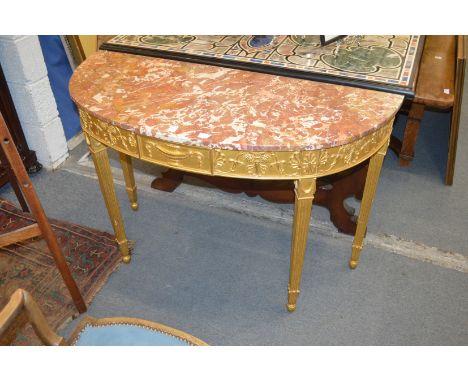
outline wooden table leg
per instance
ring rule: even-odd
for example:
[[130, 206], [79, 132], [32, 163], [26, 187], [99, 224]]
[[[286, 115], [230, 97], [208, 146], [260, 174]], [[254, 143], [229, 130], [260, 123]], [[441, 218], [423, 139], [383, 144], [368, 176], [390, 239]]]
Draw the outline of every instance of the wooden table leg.
[[88, 144], [95, 167], [101, 190], [106, 206], [116, 237], [122, 256], [122, 261], [125, 263], [129, 263], [131, 259], [129, 244], [125, 231], [118, 201], [115, 191], [113, 179], [106, 147], [98, 141], [86, 134], [86, 140]]
[[455, 89], [454, 100], [449, 131], [449, 142], [447, 164], [445, 182], [446, 185], [453, 185], [457, 146], [460, 121], [460, 115], [462, 106], [464, 82], [465, 77], [466, 55], [467, 57], [466, 48], [467, 36], [457, 36], [457, 60], [455, 74]]
[[414, 150], [416, 142], [424, 112], [425, 106], [421, 104], [413, 102], [409, 111], [408, 119], [405, 128], [404, 135], [399, 156], [399, 160], [400, 166], [408, 166], [414, 157]]
[[349, 265], [351, 269], [355, 269], [358, 265], [360, 254], [362, 249], [364, 236], [367, 228], [368, 220], [375, 194], [383, 161], [387, 150], [388, 144], [386, 144], [375, 154], [370, 159], [368, 171], [358, 219], [356, 231], [352, 246], [352, 253]]
[[157, 178], [152, 181], [151, 186], [152, 188], [167, 192], [172, 192], [183, 182], [184, 172], [180, 170], [168, 169], [162, 175], [162, 176]]
[[288, 299], [287, 308], [290, 313], [296, 309], [296, 301], [300, 291], [299, 289], [303, 263], [307, 242], [312, 205], [316, 188], [316, 178], [309, 179], [300, 179], [295, 181], [295, 204], [293, 225], [292, 232], [290, 263], [290, 274], [288, 288]]
[[119, 152], [119, 155], [125, 181], [126, 187], [127, 192], [130, 203], [133, 210], [138, 210], [137, 189], [135, 181], [133, 168], [132, 161], [131, 157], [123, 153]]

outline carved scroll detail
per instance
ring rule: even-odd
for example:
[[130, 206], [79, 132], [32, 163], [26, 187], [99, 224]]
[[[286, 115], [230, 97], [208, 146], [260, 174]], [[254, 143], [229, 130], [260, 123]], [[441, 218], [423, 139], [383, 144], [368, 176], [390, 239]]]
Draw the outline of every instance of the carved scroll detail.
[[213, 162], [214, 166], [213, 173], [221, 175], [223, 174], [248, 175], [257, 177], [280, 176], [285, 174], [285, 167], [286, 161], [279, 158], [277, 153], [273, 152], [258, 152], [254, 151], [250, 152], [245, 152], [222, 150], [215, 150]]

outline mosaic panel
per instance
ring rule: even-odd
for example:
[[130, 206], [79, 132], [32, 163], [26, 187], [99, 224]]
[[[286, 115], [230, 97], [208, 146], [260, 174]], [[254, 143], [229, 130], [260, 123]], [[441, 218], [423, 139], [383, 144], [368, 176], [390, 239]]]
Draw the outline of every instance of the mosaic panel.
[[405, 95], [410, 97], [414, 95], [413, 90], [424, 38], [417, 35], [385, 35], [346, 36], [322, 47], [319, 35], [279, 35], [275, 36], [231, 35], [118, 35], [102, 45], [102, 49], [191, 61], [296, 77], [380, 90], [385, 90]]

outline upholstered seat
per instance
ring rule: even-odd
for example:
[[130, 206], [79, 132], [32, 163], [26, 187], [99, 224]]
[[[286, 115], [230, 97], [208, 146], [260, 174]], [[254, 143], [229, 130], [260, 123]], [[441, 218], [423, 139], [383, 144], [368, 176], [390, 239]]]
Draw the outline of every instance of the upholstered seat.
[[111, 325], [99, 327], [87, 327], [81, 332], [76, 341], [71, 345], [84, 346], [170, 346], [190, 345], [190, 344], [176, 337], [144, 327], [120, 324], [121, 325]]
[[200, 345], [206, 345], [203, 341], [177, 329], [171, 328], [161, 324], [141, 319], [122, 317], [118, 317], [99, 319], [95, 319], [91, 317], [85, 317], [77, 327], [68, 342], [70, 345], [83, 346], [177, 346]]
[[66, 339], [57, 335], [48, 325], [44, 316], [34, 300], [28, 292], [18, 288], [13, 294], [8, 303], [0, 312], [0, 344], [10, 344], [16, 336], [17, 327], [14, 323], [24, 312], [28, 320], [32, 325], [37, 335], [45, 345], [107, 346], [172, 346], [207, 345], [205, 342], [185, 332], [154, 322], [136, 318], [124, 317], [117, 317], [97, 319], [87, 316], [78, 324], [70, 338]]

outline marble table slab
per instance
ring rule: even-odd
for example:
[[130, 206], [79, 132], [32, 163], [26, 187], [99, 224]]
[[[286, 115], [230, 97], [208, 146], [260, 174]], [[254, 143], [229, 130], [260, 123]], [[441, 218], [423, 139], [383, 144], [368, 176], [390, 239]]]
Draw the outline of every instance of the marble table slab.
[[199, 64], [110, 52], [99, 52], [91, 57], [78, 68], [70, 83], [70, 91], [73, 98], [80, 107], [102, 119], [139, 134], [178, 143], [213, 148], [260, 151], [265, 150], [279, 151], [316, 150], [350, 143], [382, 127], [398, 110], [401, 104], [402, 96], [387, 93], [291, 78]]

